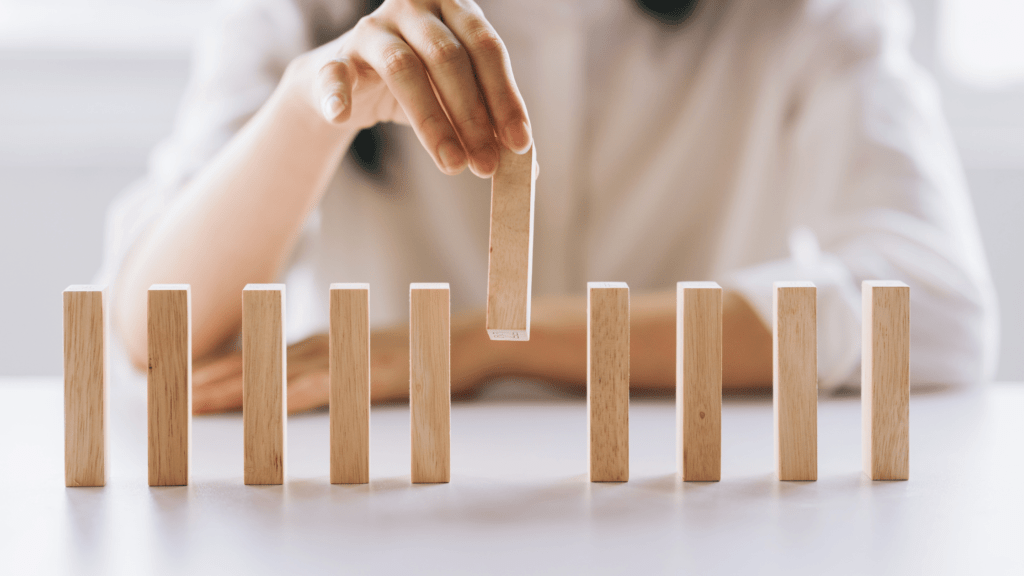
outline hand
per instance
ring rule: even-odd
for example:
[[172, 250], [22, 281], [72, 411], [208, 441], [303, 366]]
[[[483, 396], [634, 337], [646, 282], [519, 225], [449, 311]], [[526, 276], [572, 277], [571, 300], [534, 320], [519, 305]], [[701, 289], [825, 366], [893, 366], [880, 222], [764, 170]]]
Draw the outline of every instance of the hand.
[[[328, 338], [326, 334], [318, 334], [289, 346], [287, 352], [287, 406], [290, 413], [311, 409], [327, 403], [329, 385], [327, 365]], [[237, 350], [196, 367], [193, 372], [193, 413], [200, 414], [239, 410], [242, 406], [242, 354]]]
[[505, 45], [473, 0], [389, 0], [342, 36], [298, 58], [290, 67], [286, 78], [309, 107], [330, 123], [360, 130], [388, 120], [409, 124], [442, 173], [457, 174], [468, 164], [472, 172], [482, 177], [490, 177], [497, 167], [499, 143], [522, 154], [532, 146], [532, 133], [526, 109], [513, 76]]
[[[329, 343], [327, 334], [318, 334], [289, 346], [287, 352], [287, 406], [290, 414], [327, 405], [329, 396], [328, 350]], [[482, 314], [473, 313], [452, 319], [451, 377], [453, 395], [468, 395], [475, 391], [481, 383], [491, 375], [494, 363], [488, 353], [490, 343], [487, 339]], [[371, 331], [371, 401], [375, 403], [405, 399], [409, 393], [409, 338], [407, 326]], [[197, 414], [214, 413], [240, 409], [242, 405], [242, 356], [240, 352], [233, 352], [197, 366], [193, 373], [193, 412]]]

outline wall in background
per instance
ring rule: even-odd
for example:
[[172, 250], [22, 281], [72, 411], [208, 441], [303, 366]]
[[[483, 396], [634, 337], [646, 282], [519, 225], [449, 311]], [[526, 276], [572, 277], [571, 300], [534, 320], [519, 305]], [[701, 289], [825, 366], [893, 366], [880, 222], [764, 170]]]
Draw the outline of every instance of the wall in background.
[[169, 130], [187, 75], [187, 56], [134, 59], [115, 55], [76, 57], [60, 54], [0, 54], [0, 188], [0, 270], [4, 276], [0, 287], [0, 375], [60, 374], [62, 370], [62, 291], [67, 285], [89, 283], [100, 264], [105, 209], [113, 197], [144, 172], [148, 152]]
[[100, 263], [104, 215], [111, 198], [144, 174], [149, 152], [158, 141], [169, 133], [188, 73], [190, 47], [210, 17], [215, 3], [209, 0], [0, 0], [0, 247], [0, 272], [0, 375], [54, 375], [62, 372], [62, 290], [69, 284], [90, 282]]
[[998, 379], [1024, 381], [1024, 262], [1024, 228], [1018, 223], [1024, 214], [1024, 39], [1017, 27], [1024, 9], [1018, 0], [910, 0], [917, 22], [913, 48], [917, 59], [932, 71], [941, 90], [947, 117], [962, 158], [1001, 307], [1002, 339]]
[[[61, 373], [61, 292], [68, 284], [88, 282], [99, 265], [104, 213], [109, 200], [144, 172], [148, 152], [170, 129], [188, 73], [188, 47], [210, 10], [210, 3], [193, 0], [105, 0], [87, 3], [70, 0], [0, 0], [0, 97], [0, 284], [0, 375], [55, 375]], [[1024, 212], [1024, 85], [1018, 82], [972, 83], [943, 62], [939, 42], [941, 5], [929, 0], [911, 0], [919, 21], [914, 52], [936, 75], [955, 136], [963, 157], [1002, 307], [1003, 341], [999, 378], [1024, 381], [1024, 280], [1024, 228], [1019, 221]], [[944, 0], [952, 5], [966, 0]]]

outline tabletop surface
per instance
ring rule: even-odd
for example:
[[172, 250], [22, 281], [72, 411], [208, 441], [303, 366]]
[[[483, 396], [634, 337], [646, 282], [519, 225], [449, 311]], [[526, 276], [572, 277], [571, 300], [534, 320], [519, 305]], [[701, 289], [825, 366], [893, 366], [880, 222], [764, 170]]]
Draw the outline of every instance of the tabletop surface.
[[774, 475], [771, 398], [767, 397], [726, 398], [722, 416], [722, 481], [717, 483], [681, 483], [675, 473], [675, 416], [673, 399], [632, 399], [630, 409], [630, 481], [622, 484], [592, 484], [586, 480], [586, 401], [549, 392], [528, 383], [504, 383], [452, 408], [452, 482], [444, 485], [411, 485], [409, 474], [409, 406], [373, 407], [371, 418], [370, 484], [347, 486], [328, 483], [328, 417], [326, 411], [294, 415], [288, 419], [287, 482], [282, 486], [245, 486], [242, 482], [242, 423], [240, 413], [194, 418], [191, 486], [148, 488], [144, 386], [112, 390], [108, 480], [104, 488], [65, 488], [63, 476], [63, 399], [60, 379], [0, 379], [0, 573], [195, 573], [638, 574], [643, 573], [1024, 574], [1024, 384], [994, 384], [967, 391], [916, 392], [911, 396], [910, 481], [873, 483], [860, 473], [860, 402], [857, 397], [819, 399], [819, 481], [808, 483], [778, 482]]

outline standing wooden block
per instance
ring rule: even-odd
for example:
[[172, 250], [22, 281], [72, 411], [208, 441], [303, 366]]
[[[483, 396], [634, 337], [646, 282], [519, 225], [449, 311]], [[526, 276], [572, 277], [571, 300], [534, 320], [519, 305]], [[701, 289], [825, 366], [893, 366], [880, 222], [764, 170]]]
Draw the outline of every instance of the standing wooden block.
[[865, 281], [862, 285], [862, 374], [861, 379], [863, 457], [864, 471], [874, 480], [907, 480], [909, 476], [909, 365], [910, 343], [910, 289], [906, 284], [896, 281]]
[[629, 437], [628, 433], [630, 344], [629, 289], [624, 282], [592, 282], [588, 284], [587, 379], [588, 437], [590, 476], [591, 482], [626, 482], [629, 478]]
[[179, 486], [189, 484], [191, 436], [191, 382], [192, 364], [190, 286], [186, 284], [163, 284], [151, 286], [148, 292], [148, 462], [150, 486]]
[[107, 379], [107, 336], [105, 286], [71, 285], [63, 292], [64, 308], [64, 381], [65, 403], [65, 472], [66, 486], [104, 486], [106, 462]]
[[331, 483], [338, 484], [369, 483], [370, 351], [369, 284], [335, 284], [330, 285], [329, 373], [330, 391], [329, 401], [330, 419], [330, 457]]
[[722, 385], [722, 288], [715, 282], [679, 282], [677, 286], [677, 441], [680, 472], [684, 481], [719, 481], [721, 474], [721, 407]]
[[535, 148], [521, 155], [500, 146], [499, 163], [492, 180], [492, 193], [486, 329], [491, 340], [529, 340], [530, 326], [535, 185], [534, 173]]
[[774, 291], [773, 312], [773, 400], [775, 453], [779, 480], [787, 481], [815, 481], [817, 477], [817, 379], [816, 288], [812, 282], [776, 282], [773, 286]]
[[244, 440], [244, 484], [283, 484], [285, 475], [286, 420], [286, 354], [284, 330], [284, 308], [285, 288], [284, 284], [248, 284], [243, 291], [243, 418]]
[[411, 423], [411, 477], [413, 483], [441, 483], [450, 481], [450, 293], [448, 283], [415, 283], [410, 285], [410, 401]]

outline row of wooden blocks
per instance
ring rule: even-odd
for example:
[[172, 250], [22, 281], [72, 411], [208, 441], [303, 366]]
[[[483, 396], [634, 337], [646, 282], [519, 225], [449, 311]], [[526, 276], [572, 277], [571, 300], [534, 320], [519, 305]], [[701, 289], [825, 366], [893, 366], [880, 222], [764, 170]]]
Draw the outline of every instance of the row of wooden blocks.
[[[874, 480], [908, 479], [909, 397], [909, 289], [904, 283], [868, 281], [863, 284], [862, 412], [864, 471]], [[722, 340], [722, 289], [714, 282], [680, 282], [677, 287], [677, 458], [683, 481], [719, 481], [721, 472]], [[188, 285], [153, 285], [148, 295], [148, 456], [150, 485], [185, 485], [189, 483], [191, 423], [191, 349], [190, 290]], [[243, 290], [243, 383], [244, 483], [279, 484], [285, 480], [287, 399], [284, 285], [252, 283]], [[773, 313], [775, 453], [779, 480], [813, 481], [817, 478], [816, 286], [808, 282], [776, 282]], [[629, 404], [629, 289], [625, 283], [592, 283], [588, 285], [587, 380], [588, 444], [591, 481], [625, 482], [629, 476], [628, 408]], [[106, 314], [103, 287], [73, 285], [64, 292], [65, 368], [66, 485], [99, 487], [105, 483], [106, 383]], [[370, 343], [368, 284], [332, 284], [330, 290], [329, 382], [331, 483], [365, 483], [369, 481]], [[450, 302], [448, 284], [412, 284], [410, 288], [410, 365], [411, 477], [414, 484], [450, 481]]]

